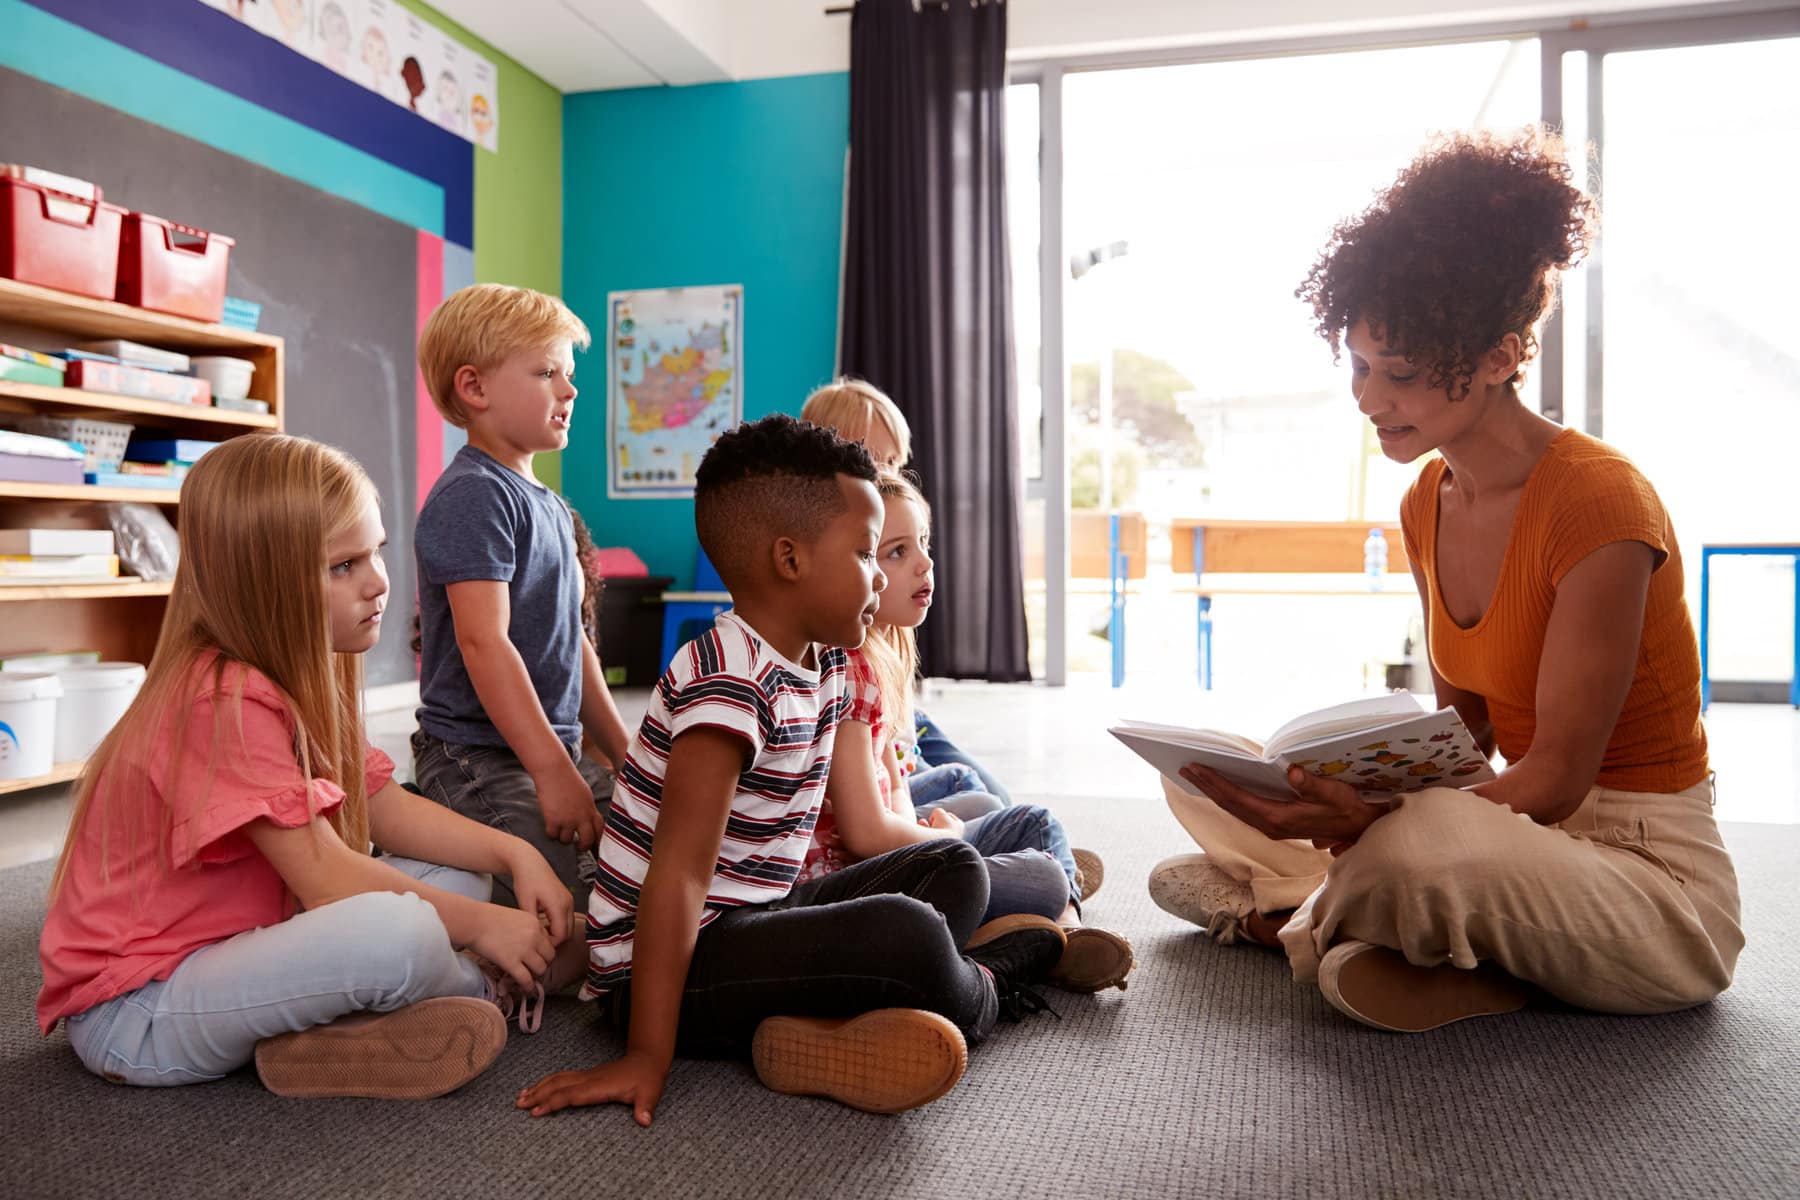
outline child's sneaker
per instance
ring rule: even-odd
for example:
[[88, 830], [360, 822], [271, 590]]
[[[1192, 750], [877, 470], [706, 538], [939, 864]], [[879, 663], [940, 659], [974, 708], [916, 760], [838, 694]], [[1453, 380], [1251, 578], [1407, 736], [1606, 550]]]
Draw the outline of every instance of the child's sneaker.
[[1085, 901], [1098, 893], [1102, 885], [1105, 873], [1103, 860], [1095, 851], [1077, 848], [1071, 851], [1076, 867], [1075, 884], [1080, 899]]
[[1062, 957], [1068, 943], [1064, 931], [1053, 921], [1036, 915], [1016, 914], [992, 920], [976, 930], [964, 948], [964, 954], [987, 974], [994, 987], [995, 1009], [983, 1013], [968, 1039], [976, 1044], [989, 1034], [1001, 1012], [1016, 1024], [1025, 1014], [1053, 1010], [1030, 985], [1046, 980]]
[[1509, 1013], [1524, 1007], [1529, 999], [1529, 987], [1490, 964], [1467, 970], [1450, 964], [1428, 967], [1413, 964], [1395, 950], [1350, 939], [1330, 947], [1319, 966], [1319, 986], [1326, 1000], [1342, 1013], [1366, 1025], [1393, 1032], [1422, 1032], [1471, 1017]]
[[1255, 909], [1250, 886], [1231, 877], [1209, 861], [1205, 853], [1192, 853], [1167, 859], [1154, 868], [1149, 879], [1150, 896], [1158, 908], [1201, 927], [1210, 938], [1223, 945], [1232, 945], [1240, 939], [1265, 944], [1245, 930], [1244, 921]]
[[265, 1039], [256, 1046], [255, 1059], [259, 1076], [269, 1092], [288, 1097], [358, 1097], [384, 1099], [427, 1099], [451, 1092], [487, 1070], [506, 1043], [506, 1021], [494, 1004], [471, 997], [442, 997], [425, 1000], [387, 1013], [354, 1015], [312, 1028]]
[[1124, 990], [1127, 985], [1127, 977], [1136, 963], [1130, 942], [1118, 934], [1094, 927], [1079, 926], [1065, 930], [1066, 942], [1065, 949], [1049, 979], [1055, 985], [1071, 992], [1091, 993], [1114, 987]]
[[916, 1009], [892, 1008], [875, 1010], [851, 1018], [771, 1017], [759, 1023], [752, 1041], [752, 1062], [759, 1078], [769, 1089], [786, 1094], [823, 1096], [864, 1112], [896, 1113], [924, 1105], [946, 1094], [961, 1078], [967, 1063], [967, 1045], [956, 1025], [938, 1014]]
[[520, 1032], [535, 1034], [540, 1029], [545, 999], [545, 990], [541, 982], [536, 982], [530, 992], [523, 991], [512, 977], [491, 962], [470, 954], [482, 971], [485, 988], [484, 1000], [497, 1008], [505, 1021], [516, 1017]]

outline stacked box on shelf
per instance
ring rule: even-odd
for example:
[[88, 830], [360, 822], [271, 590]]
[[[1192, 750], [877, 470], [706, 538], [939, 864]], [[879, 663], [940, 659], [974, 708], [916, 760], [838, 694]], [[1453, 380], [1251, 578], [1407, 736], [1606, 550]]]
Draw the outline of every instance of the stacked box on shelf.
[[181, 404], [205, 406], [211, 403], [211, 385], [207, 380], [88, 358], [77, 358], [70, 362], [66, 374], [67, 385], [71, 387]]
[[254, 331], [258, 326], [262, 304], [229, 296], [224, 297], [221, 323], [231, 327]]

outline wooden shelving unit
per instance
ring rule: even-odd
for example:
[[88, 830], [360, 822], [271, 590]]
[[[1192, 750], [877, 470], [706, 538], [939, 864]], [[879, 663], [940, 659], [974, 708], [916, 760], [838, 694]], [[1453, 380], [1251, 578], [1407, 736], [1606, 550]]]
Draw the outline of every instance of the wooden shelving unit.
[[[270, 404], [268, 415], [0, 380], [0, 412], [117, 420], [134, 425], [134, 431], [161, 430], [170, 436], [215, 440], [284, 427], [283, 340], [273, 335], [203, 323], [0, 278], [0, 340], [48, 352], [78, 342], [119, 338], [186, 353], [235, 355], [255, 364], [250, 395]], [[115, 582], [0, 586], [0, 657], [32, 651], [97, 649], [105, 660], [150, 661], [171, 584], [122, 578]], [[157, 504], [179, 525], [179, 490], [42, 484], [0, 480], [0, 528], [42, 527], [95, 528], [106, 526], [103, 504], [111, 501]], [[0, 781], [0, 795], [69, 782], [77, 777], [82, 765], [74, 762], [32, 779]]]
[[77, 779], [85, 765], [85, 762], [76, 762], [59, 764], [48, 774], [27, 779], [9, 780], [0, 780], [0, 795], [71, 782]]

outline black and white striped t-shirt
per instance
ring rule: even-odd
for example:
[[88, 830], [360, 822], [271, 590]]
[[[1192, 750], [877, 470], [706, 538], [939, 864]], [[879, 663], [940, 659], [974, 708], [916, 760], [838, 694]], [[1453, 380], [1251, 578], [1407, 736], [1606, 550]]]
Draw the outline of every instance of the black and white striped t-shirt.
[[597, 850], [598, 868], [586, 918], [590, 960], [582, 997], [593, 999], [622, 984], [630, 975], [640, 887], [647, 873], [671, 745], [680, 734], [699, 728], [720, 728], [748, 740], [752, 752], [740, 776], [701, 919], [702, 928], [724, 910], [776, 900], [790, 892], [807, 850], [825, 788], [835, 731], [845, 706], [845, 653], [841, 649], [815, 647], [816, 671], [782, 658], [733, 611], [719, 616], [712, 630], [683, 647], [657, 685], [653, 701], [616, 780], [612, 803]]

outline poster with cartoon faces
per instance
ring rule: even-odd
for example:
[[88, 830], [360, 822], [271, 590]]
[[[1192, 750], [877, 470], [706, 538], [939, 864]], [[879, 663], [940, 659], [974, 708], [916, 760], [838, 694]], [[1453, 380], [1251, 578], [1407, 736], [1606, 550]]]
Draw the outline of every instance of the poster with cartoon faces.
[[352, 64], [355, 58], [352, 29], [367, 24], [361, 20], [361, 5], [355, 0], [315, 0], [313, 52], [318, 61], [337, 74], [355, 79]]
[[328, 69], [406, 108], [444, 129], [489, 150], [498, 150], [498, 74], [495, 64], [393, 0], [199, 0], [315, 60]]
[[311, 8], [313, 0], [254, 0], [244, 4], [240, 19], [258, 31], [310, 56], [312, 35], [311, 24]]

